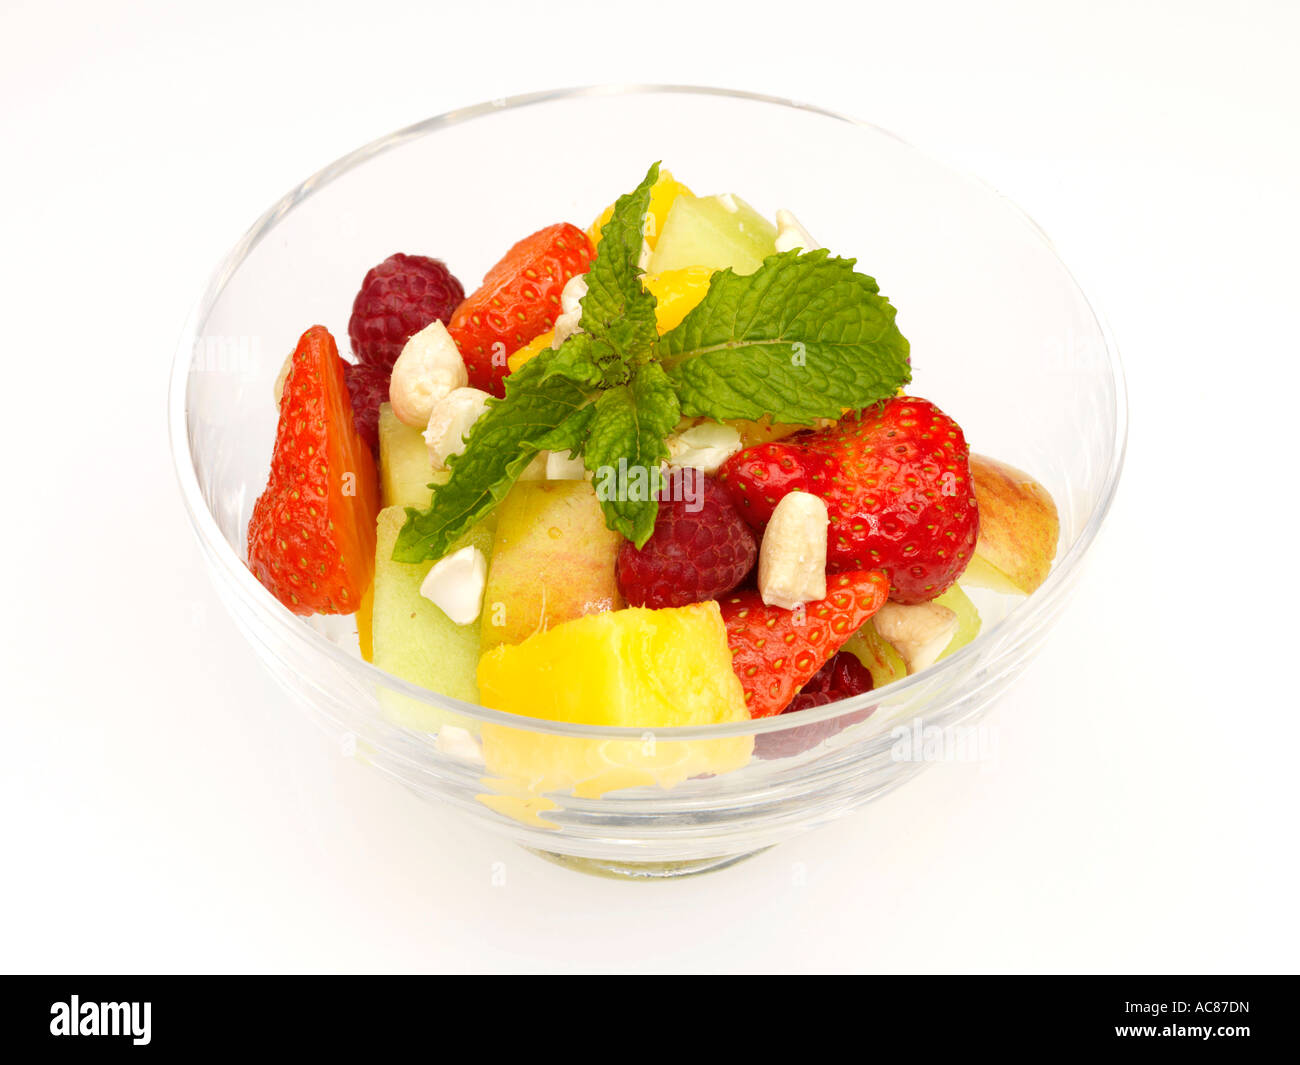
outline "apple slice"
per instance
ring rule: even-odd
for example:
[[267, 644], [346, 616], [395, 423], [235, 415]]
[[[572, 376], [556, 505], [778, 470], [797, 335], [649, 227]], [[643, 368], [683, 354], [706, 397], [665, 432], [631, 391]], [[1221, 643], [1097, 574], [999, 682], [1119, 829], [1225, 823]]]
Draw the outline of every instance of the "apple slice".
[[497, 509], [498, 519], [484, 598], [481, 635], [484, 653], [501, 644], [517, 644], [533, 634], [577, 617], [621, 608], [626, 605], [617, 586], [614, 563], [622, 537], [608, 529], [592, 485], [585, 480], [556, 481], [518, 481]]
[[960, 579], [963, 583], [1013, 594], [1030, 594], [1046, 580], [1056, 554], [1060, 528], [1056, 505], [1047, 490], [1029, 475], [1007, 464], [973, 453], [970, 460], [980, 525], [975, 555]]

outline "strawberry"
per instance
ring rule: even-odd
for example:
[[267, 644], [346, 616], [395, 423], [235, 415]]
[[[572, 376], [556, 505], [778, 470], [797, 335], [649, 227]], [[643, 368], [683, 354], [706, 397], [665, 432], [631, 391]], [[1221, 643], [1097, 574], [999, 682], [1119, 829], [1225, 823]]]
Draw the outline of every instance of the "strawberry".
[[942, 594], [955, 582], [973, 555], [979, 525], [965, 437], [955, 422], [927, 400], [901, 396], [844, 418], [833, 426], [742, 451], [728, 460], [717, 476], [748, 521], [761, 529], [779, 499], [795, 488], [814, 493], [826, 502], [830, 520], [828, 535], [828, 572], [880, 568], [890, 576], [890, 598], [902, 603], [921, 603]]
[[487, 274], [481, 286], [462, 302], [453, 314], [447, 329], [459, 347], [468, 369], [470, 385], [503, 397], [508, 356], [552, 327], [561, 310], [560, 293], [571, 277], [586, 272], [595, 253], [586, 234], [571, 223], [559, 223], [541, 230], [515, 244]]
[[793, 610], [764, 605], [758, 591], [740, 591], [719, 601], [733, 657], [733, 668], [740, 679], [751, 718], [779, 715], [836, 651], [884, 604], [888, 596], [888, 578], [880, 571], [859, 571], [827, 576], [828, 596]]
[[267, 487], [255, 503], [248, 529], [248, 565], [256, 577], [294, 614], [355, 612], [370, 583], [373, 570], [379, 495], [372, 452], [357, 432], [341, 360], [334, 339], [323, 326], [312, 326], [299, 340], [285, 384]]

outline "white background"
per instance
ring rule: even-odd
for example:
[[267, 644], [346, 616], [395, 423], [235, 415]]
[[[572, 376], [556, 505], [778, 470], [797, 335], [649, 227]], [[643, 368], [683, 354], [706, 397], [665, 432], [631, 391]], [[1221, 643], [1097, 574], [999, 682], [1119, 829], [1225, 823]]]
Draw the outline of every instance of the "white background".
[[[4, 349], [2, 552], [3, 768], [0, 780], [0, 967], [18, 970], [994, 970], [1249, 971], [1297, 968], [1296, 436], [1300, 18], [1293, 3], [882, 3], [806, 4], [600, 3], [46, 3], [6, 1], [0, 11], [0, 333]], [[999, 749], [992, 764], [939, 766], [867, 810], [725, 873], [676, 883], [613, 883], [572, 875], [476, 832], [345, 758], [284, 703], [214, 598], [182, 513], [165, 441], [164, 392], [175, 337], [214, 263], [263, 209], [302, 177], [366, 140], [439, 111], [516, 92], [599, 81], [666, 81], [730, 86], [809, 100], [874, 121], [988, 179], [1041, 222], [1109, 317], [1127, 362], [1133, 421], [1128, 463], [1118, 499], [1076, 600], [1022, 683], [991, 714]]]

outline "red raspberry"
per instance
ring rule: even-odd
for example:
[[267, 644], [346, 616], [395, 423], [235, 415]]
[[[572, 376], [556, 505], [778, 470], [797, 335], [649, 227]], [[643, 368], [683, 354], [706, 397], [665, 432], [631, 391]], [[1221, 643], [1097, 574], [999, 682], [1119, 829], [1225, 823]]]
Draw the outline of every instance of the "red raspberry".
[[618, 584], [629, 605], [655, 608], [678, 607], [722, 596], [740, 584], [753, 568], [758, 552], [756, 540], [723, 489], [699, 470], [688, 468], [671, 471], [660, 494], [660, 506], [653, 534], [640, 551], [629, 541], [621, 544], [616, 567]]
[[[810, 679], [782, 713], [786, 714], [832, 703], [873, 689], [874, 681], [871, 672], [850, 652], [838, 652]], [[789, 757], [811, 749], [850, 725], [867, 719], [876, 707], [870, 707], [846, 715], [773, 733], [763, 733], [755, 737], [755, 756], [764, 759]]]
[[407, 340], [436, 319], [446, 323], [464, 298], [463, 286], [441, 260], [398, 253], [389, 257], [366, 274], [354, 303], [349, 324], [349, 334], [353, 351], [361, 362], [391, 369]]
[[874, 689], [874, 677], [855, 655], [850, 652], [838, 652], [829, 659], [818, 672], [804, 686], [783, 713], [787, 713], [847, 698]]
[[354, 421], [358, 433], [377, 456], [379, 448], [378, 429], [380, 404], [388, 401], [391, 370], [380, 366], [367, 364], [344, 364], [345, 382], [352, 402]]

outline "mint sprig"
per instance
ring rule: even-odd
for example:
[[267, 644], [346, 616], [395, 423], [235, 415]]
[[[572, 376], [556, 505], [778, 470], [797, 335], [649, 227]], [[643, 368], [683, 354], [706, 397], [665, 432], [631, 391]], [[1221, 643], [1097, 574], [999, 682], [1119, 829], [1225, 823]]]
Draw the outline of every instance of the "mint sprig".
[[424, 513], [409, 508], [392, 556], [396, 561], [413, 562], [442, 557], [455, 541], [499, 503], [526, 466], [541, 451], [567, 451], [582, 459], [593, 478], [608, 526], [641, 547], [653, 532], [658, 506], [653, 490], [661, 463], [669, 456], [666, 440], [684, 414], [721, 420], [766, 418], [802, 426], [883, 400], [910, 380], [909, 346], [895, 324], [895, 312], [872, 278], [854, 271], [855, 260], [795, 251], [769, 256], [755, 273], [742, 277], [727, 269], [714, 274], [705, 298], [669, 334], [658, 336], [654, 296], [642, 286], [639, 264], [645, 213], [659, 170], [656, 162], [636, 189], [617, 200], [588, 273], [579, 328], [558, 349], [541, 352], [505, 380], [505, 399], [493, 400], [467, 437], [465, 452], [451, 462], [451, 476]]
[[658, 351], [686, 415], [725, 419], [757, 419], [767, 415], [777, 422], [807, 425], [820, 418], [839, 418], [846, 408], [861, 408], [893, 394], [910, 376], [909, 344], [895, 325], [895, 310], [880, 294], [874, 278], [854, 272], [855, 259], [831, 258], [826, 250], [802, 254], [795, 250], [770, 256], [756, 273], [741, 277], [728, 269], [714, 274], [707, 294], [679, 325], [661, 338]]

